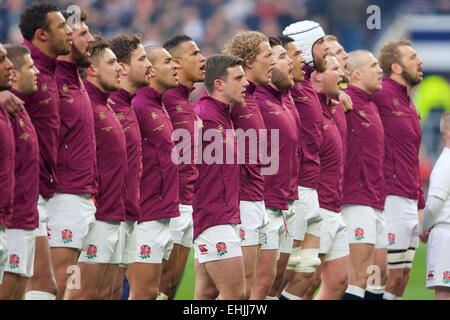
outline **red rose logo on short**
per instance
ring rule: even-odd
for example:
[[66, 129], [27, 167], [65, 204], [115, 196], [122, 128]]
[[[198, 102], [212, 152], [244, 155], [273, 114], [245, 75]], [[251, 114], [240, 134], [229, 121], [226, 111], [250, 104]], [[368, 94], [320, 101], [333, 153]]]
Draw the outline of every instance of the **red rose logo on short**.
[[73, 234], [71, 230], [67, 229], [63, 229], [61, 232], [62, 240], [64, 244], [67, 244], [73, 241]]
[[199, 247], [199, 252], [200, 250], [201, 255], [204, 255], [208, 253], [208, 250], [206, 244], [201, 244], [197, 247]]
[[396, 238], [395, 234], [391, 233], [389, 233], [388, 236], [389, 245], [394, 245], [395, 243]]
[[97, 247], [93, 244], [89, 244], [86, 250], [86, 255], [88, 259], [93, 259], [97, 257], [96, 252], [97, 254]]
[[222, 256], [226, 254], [227, 252], [227, 247], [226, 243], [222, 242], [218, 242], [216, 245], [217, 254], [220, 256]]
[[443, 278], [442, 280], [444, 284], [449, 284], [450, 282], [450, 271], [447, 271], [443, 272]]
[[246, 234], [244, 229], [240, 228], [239, 231], [239, 233], [241, 241], [244, 241], [245, 239]]
[[147, 245], [142, 245], [140, 248], [140, 258], [142, 259], [146, 259], [150, 258], [151, 251], [151, 247]]
[[9, 257], [8, 261], [8, 265], [10, 269], [15, 269], [19, 268], [20, 260], [19, 256], [15, 254], [10, 254]]
[[355, 239], [359, 241], [364, 239], [364, 229], [360, 228], [356, 228], [355, 231]]

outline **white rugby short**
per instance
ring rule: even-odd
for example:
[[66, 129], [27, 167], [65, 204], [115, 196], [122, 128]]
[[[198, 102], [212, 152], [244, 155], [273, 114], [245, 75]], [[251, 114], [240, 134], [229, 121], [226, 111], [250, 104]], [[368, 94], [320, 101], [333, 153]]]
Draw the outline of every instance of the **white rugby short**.
[[418, 204], [417, 200], [409, 199], [401, 196], [387, 195], [385, 203], [385, 214], [388, 237], [388, 268], [391, 269], [410, 267], [415, 254], [415, 250], [418, 246], [420, 241], [419, 236]]
[[161, 264], [163, 260], [168, 260], [173, 247], [173, 241], [171, 237], [170, 226], [170, 219], [159, 219], [161, 220], [148, 221], [137, 223], [134, 229], [134, 233], [132, 237], [129, 257], [130, 257], [129, 263], [152, 263]]
[[311, 234], [317, 237], [320, 237], [320, 223], [322, 219], [319, 210], [319, 203], [317, 191], [315, 189], [299, 186], [298, 189], [299, 199], [295, 201], [296, 211], [296, 221], [295, 226], [292, 233], [293, 233], [294, 240], [298, 240], [303, 241], [306, 233]]
[[192, 218], [193, 210], [192, 205], [179, 204], [180, 217], [171, 218], [170, 222], [170, 226], [171, 234], [174, 244], [178, 244], [188, 248], [192, 248], [193, 244], [193, 216]]
[[208, 228], [201, 233], [194, 241], [195, 256], [199, 263], [204, 263], [232, 258], [242, 256], [241, 243], [239, 235], [239, 229], [238, 225], [219, 225]]
[[5, 271], [17, 274], [23, 277], [27, 277], [29, 278], [33, 276], [34, 269], [35, 247], [36, 232], [38, 229], [31, 230], [17, 229], [7, 229], [8, 258], [6, 265]]
[[121, 242], [120, 240], [122, 253], [120, 264], [121, 267], [126, 268], [130, 262], [130, 253], [132, 250], [132, 242], [134, 235], [135, 230], [137, 223], [136, 221], [123, 221], [121, 224], [121, 232], [120, 230]]
[[37, 207], [38, 208], [39, 220], [39, 225], [37, 230], [36, 231], [36, 237], [46, 236], [47, 238], [48, 234], [48, 230], [47, 228], [48, 220], [48, 213], [47, 215], [48, 205], [49, 199], [46, 199], [39, 195]]
[[241, 246], [254, 246], [260, 244], [262, 230], [269, 221], [265, 206], [264, 201], [244, 201], [240, 200], [240, 208], [241, 224], [239, 228], [239, 233], [241, 241]]
[[349, 241], [350, 244], [374, 244], [376, 248], [387, 248], [388, 243], [387, 236], [386, 224], [383, 212], [368, 206], [358, 205], [344, 205], [342, 208], [342, 216], [348, 231]]
[[2, 283], [3, 275], [6, 265], [8, 256], [7, 245], [7, 236], [6, 229], [4, 226], [0, 226], [0, 284]]
[[48, 202], [47, 211], [48, 217], [49, 247], [58, 247], [75, 248], [81, 250], [85, 239], [90, 229], [95, 224], [95, 218], [96, 208], [93, 199], [91, 195], [85, 195], [63, 194], [55, 193], [53, 197]]
[[266, 207], [266, 211], [269, 221], [262, 229], [260, 235], [259, 243], [261, 243], [261, 250], [279, 250], [283, 237], [285, 241], [284, 245], [286, 246], [287, 243], [292, 240], [293, 241], [292, 235], [290, 234], [291, 230], [288, 224], [292, 226], [295, 221], [295, 211], [292, 206], [289, 206], [288, 210], [284, 210], [271, 208]]
[[349, 251], [348, 232], [341, 214], [326, 209], [320, 208], [320, 213], [322, 217], [320, 243], [319, 254], [325, 254], [325, 261], [330, 261], [347, 256], [349, 255]]
[[293, 234], [296, 224], [296, 209], [294, 201], [290, 201], [287, 212], [283, 212], [284, 214], [284, 222], [280, 230], [279, 235], [279, 253], [285, 253], [290, 254], [292, 251], [293, 241], [294, 239]]
[[427, 245], [427, 255], [426, 259], [427, 265], [427, 282], [426, 284], [427, 288], [442, 287], [450, 287], [450, 253], [449, 249], [450, 239], [450, 225], [440, 224], [434, 226], [430, 233]]
[[97, 220], [89, 231], [84, 241], [83, 247], [79, 257], [78, 262], [96, 264], [119, 264], [121, 259], [122, 254], [120, 229], [121, 223], [120, 221], [101, 221]]

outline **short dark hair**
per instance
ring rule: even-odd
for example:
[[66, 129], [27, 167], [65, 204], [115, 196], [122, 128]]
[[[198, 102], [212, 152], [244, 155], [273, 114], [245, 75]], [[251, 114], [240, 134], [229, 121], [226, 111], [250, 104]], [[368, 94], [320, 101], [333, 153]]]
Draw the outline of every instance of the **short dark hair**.
[[292, 37], [281, 35], [277, 37], [279, 41], [280, 41], [282, 46], [286, 49], [287, 49], [287, 45], [292, 42], [296, 42], [295, 41]]
[[271, 48], [272, 48], [278, 45], [281, 46], [282, 46], [282, 44], [280, 40], [276, 37], [274, 36], [270, 36], [269, 39], [269, 43]]
[[15, 70], [20, 70], [22, 67], [24, 63], [24, 59], [25, 55], [30, 54], [30, 52], [28, 48], [24, 46], [20, 45], [12, 44], [8, 44], [4, 45], [4, 47], [7, 51], [7, 55], [8, 59], [12, 62], [13, 65]]
[[20, 18], [19, 28], [22, 34], [23, 38], [30, 41], [33, 40], [36, 30], [41, 29], [41, 28], [48, 31], [49, 26], [47, 14], [51, 12], [61, 12], [56, 5], [45, 2], [34, 2], [33, 4], [25, 9]]
[[194, 40], [190, 37], [186, 35], [177, 35], [168, 40], [163, 44], [163, 48], [167, 50], [172, 56], [173, 54], [173, 53], [182, 43], [190, 41], [192, 41]]
[[104, 54], [104, 51], [108, 48], [109, 48], [109, 42], [99, 35], [96, 35], [93, 42], [91, 43], [89, 51], [90, 53], [90, 58], [93, 59], [100, 57]]
[[141, 38], [140, 34], [127, 34], [123, 33], [114, 37], [109, 40], [109, 46], [111, 50], [115, 53], [118, 62], [122, 63], [131, 64], [131, 57], [133, 53], [138, 47], [141, 43]]
[[237, 66], [243, 66], [244, 62], [242, 59], [235, 56], [218, 54], [219, 55], [214, 55], [210, 57], [206, 60], [205, 73], [205, 77], [204, 84], [208, 92], [211, 93], [214, 91], [214, 81], [218, 79], [223, 79], [227, 76], [228, 72], [228, 68], [231, 68]]

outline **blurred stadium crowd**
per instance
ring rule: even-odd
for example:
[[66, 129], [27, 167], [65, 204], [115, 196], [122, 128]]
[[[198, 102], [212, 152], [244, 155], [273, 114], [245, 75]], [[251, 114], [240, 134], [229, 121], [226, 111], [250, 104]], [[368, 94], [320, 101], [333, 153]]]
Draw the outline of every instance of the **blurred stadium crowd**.
[[[281, 30], [290, 23], [308, 18], [319, 22], [328, 32], [337, 36], [348, 52], [357, 48], [371, 49], [372, 44], [382, 31], [383, 27], [398, 13], [450, 13], [450, 0], [396, 0], [392, 1], [374, 0], [253, 0], [104, 0], [80, 0], [76, 3], [88, 13], [91, 27], [94, 32], [101, 32], [105, 37], [124, 31], [142, 33], [144, 40], [160, 42], [176, 34], [183, 33], [188, 34], [201, 46], [206, 54], [218, 51], [229, 38], [239, 29], [254, 29], [270, 35], [280, 34]], [[24, 7], [30, 4], [33, 0], [0, 0], [0, 41], [18, 43], [21, 37], [18, 28], [19, 17]], [[368, 16], [366, 12], [367, 7], [373, 4], [378, 5], [382, 13], [382, 29], [374, 32], [364, 27]], [[73, 4], [73, 0], [52, 1], [63, 8]]]

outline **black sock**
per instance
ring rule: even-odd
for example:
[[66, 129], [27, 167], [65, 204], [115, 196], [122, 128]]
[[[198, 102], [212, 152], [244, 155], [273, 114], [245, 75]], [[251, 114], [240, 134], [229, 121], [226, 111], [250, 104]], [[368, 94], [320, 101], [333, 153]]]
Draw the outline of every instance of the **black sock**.
[[383, 293], [377, 294], [373, 293], [369, 291], [366, 291], [365, 293], [364, 300], [383, 300]]
[[351, 294], [347, 292], [345, 292], [341, 298], [341, 300], [362, 300], [364, 299], [356, 295]]

